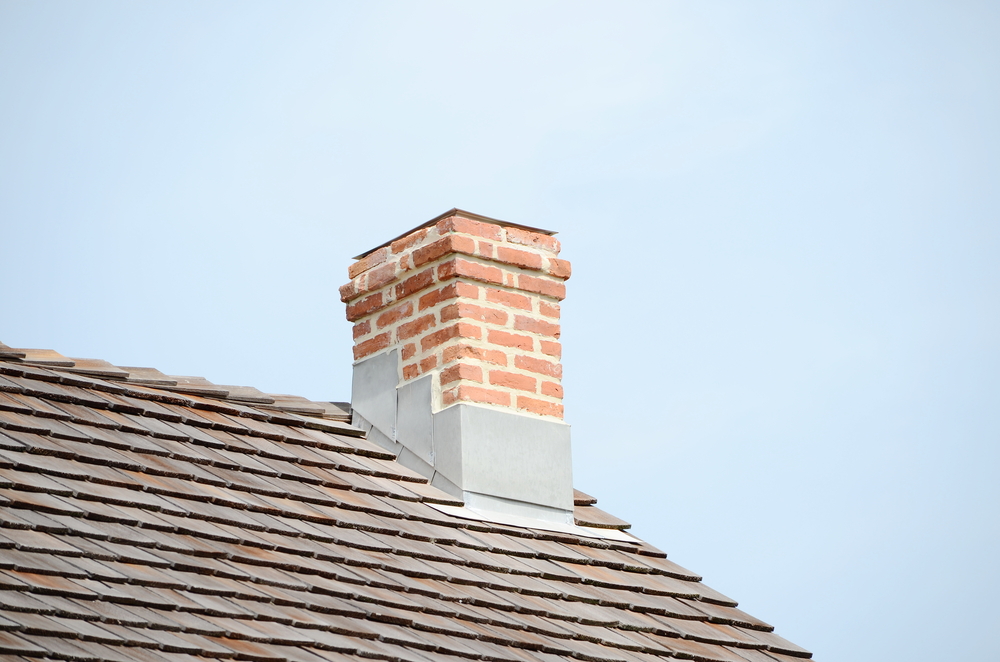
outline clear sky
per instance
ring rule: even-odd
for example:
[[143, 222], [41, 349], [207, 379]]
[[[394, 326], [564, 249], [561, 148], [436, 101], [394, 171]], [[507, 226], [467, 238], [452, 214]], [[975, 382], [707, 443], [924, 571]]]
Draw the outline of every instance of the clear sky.
[[455, 206], [508, 221], [557, 230], [574, 268], [563, 318], [566, 412], [573, 429], [576, 484], [652, 542], [822, 660], [862, 662], [998, 659], [1000, 573], [1000, 7], [990, 2], [414, 2], [0, 2], [0, 342], [31, 347], [328, 400], [349, 399], [351, 332], [337, 295], [351, 257]]

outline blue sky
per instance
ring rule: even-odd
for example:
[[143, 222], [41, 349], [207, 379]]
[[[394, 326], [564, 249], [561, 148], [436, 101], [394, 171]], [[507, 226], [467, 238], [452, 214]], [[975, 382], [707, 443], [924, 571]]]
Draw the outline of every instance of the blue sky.
[[452, 207], [557, 231], [574, 270], [563, 315], [566, 410], [573, 432], [576, 484], [674, 558], [823, 660], [995, 658], [1000, 580], [1000, 223], [1000, 10], [988, 2], [496, 2], [492, 3], [16, 2], [0, 1], [0, 229], [3, 274], [0, 340], [12, 346], [35, 347], [327, 400], [350, 397], [351, 339], [337, 292], [352, 257]]

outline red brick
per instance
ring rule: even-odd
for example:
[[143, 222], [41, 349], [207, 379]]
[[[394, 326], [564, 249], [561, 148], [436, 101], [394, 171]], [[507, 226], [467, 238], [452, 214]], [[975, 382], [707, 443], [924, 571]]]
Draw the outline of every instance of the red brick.
[[355, 360], [358, 360], [383, 349], [389, 346], [390, 338], [388, 333], [383, 333], [354, 346], [353, 350]]
[[482, 369], [478, 366], [468, 364], [458, 363], [443, 369], [440, 374], [440, 380], [441, 384], [446, 384], [455, 381], [464, 380], [478, 383], [482, 383], [483, 379]]
[[556, 258], [550, 258], [549, 261], [547, 272], [554, 277], [566, 280], [570, 278], [571, 274], [571, 266], [569, 261]]
[[377, 327], [381, 329], [411, 316], [413, 312], [413, 306], [412, 302], [406, 302], [390, 309], [378, 316], [376, 323]]
[[486, 300], [493, 303], [498, 303], [503, 305], [528, 311], [532, 309], [531, 299], [524, 295], [493, 288], [485, 288], [486, 294]]
[[419, 368], [417, 364], [409, 364], [403, 366], [402, 373], [404, 379], [413, 379], [419, 375]]
[[515, 228], [506, 227], [506, 238], [509, 243], [522, 245], [542, 249], [554, 253], [560, 252], [560, 242], [552, 236]]
[[401, 352], [401, 356], [403, 360], [407, 360], [415, 356], [416, 352], [416, 343], [410, 343], [405, 345], [404, 345]]
[[433, 269], [427, 269], [408, 278], [399, 283], [395, 287], [395, 294], [397, 299], [402, 299], [433, 284]]
[[459, 401], [468, 401], [505, 406], [510, 406], [511, 402], [511, 394], [506, 392], [463, 384], [459, 386], [449, 389], [442, 394], [442, 399], [445, 406], [452, 404]]
[[448, 232], [455, 232], [472, 235], [486, 239], [497, 241], [501, 240], [501, 227], [497, 225], [476, 221], [458, 216], [454, 216], [437, 222], [437, 231], [442, 235]]
[[560, 300], [565, 299], [566, 290], [565, 284], [561, 282], [557, 282], [544, 278], [535, 277], [524, 274], [519, 274], [517, 284], [518, 288], [527, 291], [539, 293]]
[[357, 286], [356, 282], [353, 280], [345, 285], [340, 286], [339, 291], [342, 302], [346, 303], [360, 295], [360, 290]]
[[443, 362], [448, 363], [461, 358], [470, 358], [497, 365], [504, 366], [508, 366], [508, 358], [506, 353], [499, 350], [474, 347], [468, 345], [460, 344], [445, 348], [443, 352]]
[[422, 311], [446, 300], [461, 297], [472, 299], [478, 299], [480, 290], [480, 286], [469, 283], [461, 282], [455, 282], [439, 289], [426, 294], [420, 297], [419, 302], [419, 310]]
[[371, 324], [370, 320], [363, 321], [365, 322], [356, 323], [353, 328], [353, 337], [356, 339], [367, 334], [371, 332]]
[[547, 361], [543, 359], [534, 358], [529, 356], [517, 355], [515, 358], [515, 366], [521, 369], [552, 377], [561, 378], [562, 374], [562, 367], [560, 363]]
[[503, 285], [503, 272], [500, 268], [486, 265], [456, 257], [440, 265], [437, 271], [439, 281], [457, 277], [464, 277], [484, 282]]
[[563, 405], [524, 396], [517, 396], [517, 409], [523, 409], [539, 415], [545, 415], [563, 418]]
[[383, 304], [383, 298], [382, 293], [377, 293], [361, 300], [356, 303], [347, 306], [347, 319], [350, 321], [356, 321], [363, 317], [380, 308]]
[[551, 304], [544, 301], [539, 301], [539, 310], [540, 314], [549, 317], [558, 319], [560, 316], [560, 306], [557, 304]]
[[561, 343], [553, 341], [544, 340], [540, 340], [540, 345], [541, 351], [545, 354], [559, 358], [562, 354], [561, 349]]
[[541, 387], [541, 393], [552, 397], [561, 398], [564, 396], [563, 387], [559, 384], [555, 382], [542, 382]]
[[349, 266], [348, 270], [350, 278], [354, 278], [366, 271], [385, 262], [390, 253], [388, 247], [384, 247], [376, 250]]
[[492, 385], [515, 389], [534, 393], [536, 389], [537, 380], [530, 376], [498, 370], [491, 370], [489, 373], [489, 381]]
[[480, 339], [482, 334], [481, 328], [475, 325], [466, 323], [458, 323], [431, 333], [423, 337], [420, 341], [422, 350], [426, 351], [443, 343], [453, 338], [465, 338]]
[[399, 259], [398, 263], [400, 272], [409, 271], [412, 267], [412, 258], [411, 254], [405, 254]]
[[438, 359], [436, 355], [432, 355], [420, 360], [419, 365], [421, 373], [425, 373], [430, 370], [436, 367], [438, 362]]
[[436, 326], [434, 315], [430, 314], [400, 325], [397, 330], [397, 339], [404, 340], [422, 333], [427, 330]]
[[394, 241], [390, 244], [390, 248], [393, 254], [398, 254], [408, 249], [421, 241], [427, 236], [429, 229], [427, 228], [423, 228]]
[[496, 330], [488, 330], [488, 342], [492, 344], [520, 349], [530, 351], [533, 349], [534, 343], [532, 337]]
[[494, 246], [492, 243], [481, 240], [477, 242], [477, 249], [476, 254], [481, 257], [492, 259], [494, 255]]
[[520, 315], [516, 315], [514, 323], [514, 329], [522, 331], [526, 331], [555, 338], [559, 338], [560, 334], [560, 325], [531, 317]]
[[486, 323], [498, 325], [502, 325], [506, 324], [508, 316], [505, 312], [491, 308], [487, 308], [470, 303], [458, 302], [449, 305], [443, 308], [440, 313], [442, 322], [460, 318], [471, 319]]
[[419, 267], [452, 253], [460, 253], [470, 255], [475, 255], [476, 249], [475, 240], [461, 235], [449, 235], [416, 250], [412, 253], [414, 266]]
[[528, 269], [541, 270], [542, 266], [542, 258], [539, 254], [504, 246], [497, 246], [497, 260], [501, 262]]
[[396, 279], [396, 263], [394, 263], [385, 264], [372, 270], [367, 273], [367, 282], [364, 287], [368, 292], [377, 290]]

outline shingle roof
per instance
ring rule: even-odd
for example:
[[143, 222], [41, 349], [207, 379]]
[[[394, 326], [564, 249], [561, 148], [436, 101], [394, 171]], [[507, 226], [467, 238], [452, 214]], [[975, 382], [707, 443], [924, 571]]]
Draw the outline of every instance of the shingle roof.
[[595, 537], [501, 525], [452, 516], [435, 505], [462, 505], [402, 465], [348, 424], [348, 406], [213, 384], [201, 378], [171, 377], [151, 369], [117, 367], [101, 361], [70, 359], [52, 351], [14, 350], [0, 343], [0, 653], [11, 657], [91, 660], [192, 661], [197, 658], [304, 661], [373, 659], [418, 662], [462, 658], [519, 662], [556, 662], [560, 659], [648, 662], [661, 657], [732, 662], [771, 662], [811, 656], [773, 632], [772, 627], [736, 608], [736, 602], [712, 589], [647, 543], [600, 538], [601, 529], [624, 529], [628, 524], [594, 507], [594, 498], [577, 492], [576, 523], [593, 529]]

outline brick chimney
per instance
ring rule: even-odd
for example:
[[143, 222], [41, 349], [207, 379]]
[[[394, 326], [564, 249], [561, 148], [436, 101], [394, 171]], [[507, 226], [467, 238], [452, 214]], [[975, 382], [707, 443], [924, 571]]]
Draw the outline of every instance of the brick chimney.
[[385, 244], [361, 255], [349, 269], [351, 281], [339, 289], [350, 321], [354, 323], [354, 381], [352, 402], [355, 423], [369, 428], [369, 437], [397, 453], [401, 462], [429, 477], [433, 484], [465, 500], [467, 506], [525, 516], [564, 520], [573, 509], [568, 426], [563, 423], [559, 316], [571, 265], [558, 257], [560, 246], [552, 232], [520, 226], [454, 209]]

